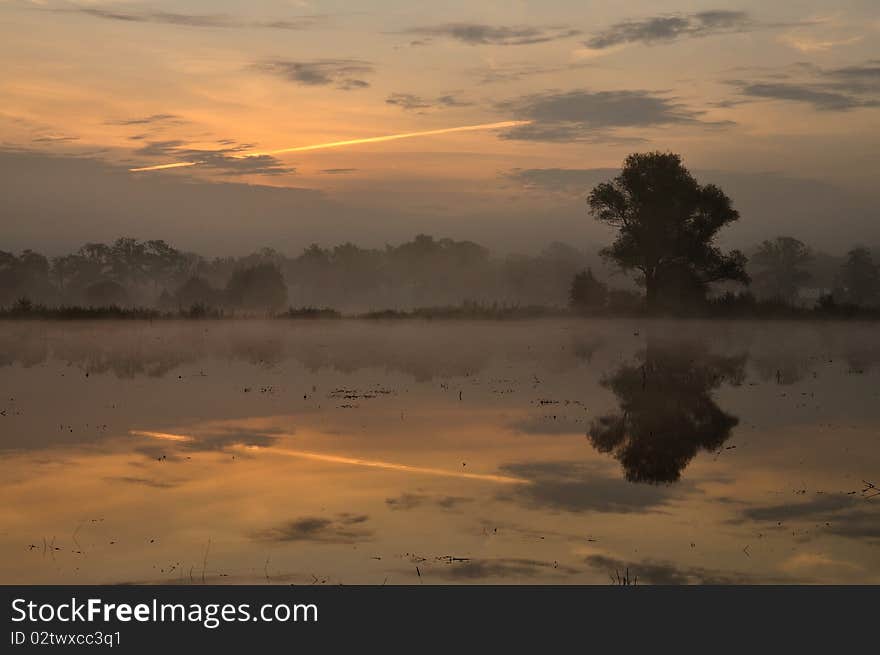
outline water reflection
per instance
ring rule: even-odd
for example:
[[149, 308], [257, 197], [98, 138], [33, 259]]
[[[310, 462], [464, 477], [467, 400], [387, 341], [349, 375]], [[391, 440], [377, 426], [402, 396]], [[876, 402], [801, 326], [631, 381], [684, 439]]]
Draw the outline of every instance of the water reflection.
[[155, 582], [341, 583], [603, 583], [626, 569], [644, 583], [879, 582], [880, 507], [862, 480], [879, 484], [880, 349], [874, 324], [548, 321], [514, 322], [261, 322], [1, 323], [0, 340], [0, 582], [48, 583]]
[[646, 349], [639, 354], [637, 362], [623, 365], [603, 380], [602, 384], [613, 391], [619, 402], [619, 411], [598, 417], [590, 427], [589, 440], [599, 452], [612, 454], [622, 464], [626, 479], [633, 482], [664, 483], [678, 482], [683, 470], [700, 450], [717, 450], [727, 441], [738, 422], [738, 418], [722, 410], [714, 401], [713, 392], [725, 383], [737, 386], [743, 383], [746, 355], [726, 356], [709, 353], [706, 344], [691, 342], [671, 342], [649, 338]]

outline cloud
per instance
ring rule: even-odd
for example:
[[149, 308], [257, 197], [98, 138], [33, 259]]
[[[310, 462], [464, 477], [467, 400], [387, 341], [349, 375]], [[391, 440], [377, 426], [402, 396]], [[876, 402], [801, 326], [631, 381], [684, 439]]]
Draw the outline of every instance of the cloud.
[[256, 532], [253, 537], [259, 541], [290, 542], [309, 542], [324, 543], [349, 544], [371, 539], [372, 531], [362, 526], [370, 518], [366, 515], [340, 514], [333, 518], [317, 517], [301, 517], [277, 526]]
[[851, 45], [860, 42], [863, 37], [859, 36], [836, 40], [830, 39], [819, 39], [795, 33], [790, 33], [779, 36], [779, 41], [803, 53], [819, 53], [828, 51], [841, 46]]
[[387, 498], [385, 502], [389, 509], [394, 510], [410, 510], [425, 506], [432, 505], [446, 510], [453, 509], [462, 504], [472, 502], [472, 498], [457, 496], [431, 496], [424, 494], [404, 493], [396, 497]]
[[59, 143], [70, 142], [79, 140], [79, 137], [66, 135], [43, 135], [32, 138], [32, 143]]
[[823, 531], [837, 536], [874, 541], [880, 541], [880, 510], [877, 505], [855, 495], [837, 494], [822, 494], [809, 501], [747, 508], [742, 513], [742, 518], [734, 521], [740, 523], [743, 519], [770, 523], [797, 521], [824, 524]]
[[179, 122], [179, 116], [173, 114], [163, 113], [140, 117], [126, 119], [110, 120], [104, 123], [108, 125], [128, 126], [135, 125], [146, 125], [172, 121]]
[[688, 486], [679, 484], [676, 489], [666, 486], [633, 485], [622, 479], [607, 477], [601, 467], [560, 461], [513, 463], [500, 467], [503, 472], [529, 480], [530, 484], [518, 486], [511, 496], [501, 496], [501, 499], [518, 502], [528, 507], [573, 512], [642, 513], [658, 510], [682, 494]]
[[763, 578], [759, 579], [747, 573], [734, 571], [724, 571], [699, 567], [682, 567], [667, 561], [648, 559], [637, 561], [627, 561], [604, 555], [597, 554], [586, 557], [585, 562], [594, 569], [606, 571], [611, 578], [615, 579], [618, 574], [622, 577], [628, 572], [630, 578], [636, 580], [637, 584], [641, 583], [655, 585], [684, 585], [693, 584], [716, 585], [750, 584], [774, 582], [793, 582], [786, 578], [767, 579]]
[[360, 169], [354, 168], [330, 168], [326, 169], [322, 169], [318, 172], [322, 174], [335, 175], [343, 175], [353, 173], [358, 171]]
[[433, 99], [427, 99], [415, 94], [405, 93], [392, 93], [386, 99], [386, 104], [398, 106], [405, 110], [411, 111], [416, 110], [430, 109], [439, 106], [451, 108], [459, 107], [472, 106], [473, 103], [461, 100], [451, 94], [444, 95]]
[[474, 103], [462, 100], [451, 94], [447, 94], [439, 97], [436, 100], [437, 104], [447, 107], [459, 107], [472, 106]]
[[[458, 22], [432, 26], [422, 26], [408, 29], [401, 33], [430, 38], [445, 38], [455, 40], [470, 45], [491, 45], [510, 46], [535, 44], [569, 38], [580, 35], [580, 30], [557, 26], [540, 27], [536, 26], [494, 26], [486, 24]], [[426, 45], [423, 39], [411, 43], [411, 45]]]
[[147, 157], [158, 157], [178, 160], [182, 162], [198, 162], [200, 166], [210, 168], [224, 175], [271, 175], [294, 174], [297, 169], [287, 166], [276, 157], [269, 155], [260, 155], [241, 157], [239, 154], [251, 150], [252, 145], [244, 144], [213, 150], [186, 148], [186, 142], [180, 140], [149, 141], [145, 146], [134, 150], [135, 155]]
[[719, 123], [706, 123], [699, 119], [701, 112], [690, 109], [671, 98], [654, 92], [639, 90], [600, 91], [574, 90], [565, 92], [548, 92], [528, 95], [497, 104], [500, 110], [511, 112], [516, 118], [532, 121], [502, 133], [502, 138], [514, 140], [549, 141], [558, 142], [604, 140], [615, 137], [608, 132], [617, 128], [646, 127], [677, 124], [719, 125]]
[[860, 65], [855, 65], [819, 72], [831, 87], [853, 93], [875, 93], [880, 92], [880, 60], [872, 60]]
[[517, 433], [531, 435], [561, 435], [586, 434], [586, 425], [576, 419], [562, 415], [533, 415], [510, 423], [507, 427]]
[[454, 562], [441, 572], [441, 576], [457, 580], [477, 580], [489, 578], [533, 578], [540, 575], [553, 574], [564, 576], [579, 573], [578, 569], [552, 562], [520, 558], [498, 558], [494, 559], [472, 559], [462, 562]]
[[67, 6], [51, 7], [47, 10], [58, 13], [78, 13], [99, 19], [131, 23], [149, 23], [201, 28], [247, 28], [293, 30], [302, 30], [309, 29], [324, 21], [325, 17], [317, 15], [298, 16], [292, 19], [266, 20], [255, 21], [225, 14], [186, 14], [152, 9], [130, 10], [106, 6], [90, 6], [69, 5]]
[[735, 104], [751, 99], [787, 101], [808, 104], [818, 111], [846, 111], [859, 108], [870, 108], [880, 106], [880, 62], [871, 59], [863, 64], [827, 69], [809, 64], [801, 64], [781, 70], [764, 74], [760, 79], [749, 80], [737, 79], [726, 81], [738, 90], [742, 97], [727, 102]]
[[279, 76], [289, 81], [306, 86], [326, 86], [333, 85], [342, 90], [354, 90], [368, 87], [369, 83], [360, 77], [374, 72], [374, 66], [369, 62], [356, 59], [324, 59], [305, 61], [298, 61], [277, 59], [258, 62], [252, 66], [255, 70]]
[[386, 104], [398, 106], [405, 110], [409, 110], [424, 109], [432, 107], [431, 103], [416, 95], [405, 93], [393, 93], [386, 98]]
[[186, 449], [200, 451], [214, 451], [223, 450], [233, 446], [248, 446], [265, 448], [273, 444], [282, 432], [276, 429], [246, 430], [235, 428], [229, 428], [205, 434], [199, 434], [191, 441], [181, 443]]
[[617, 23], [605, 30], [593, 34], [585, 43], [589, 49], [600, 50], [631, 43], [653, 44], [660, 43], [667, 43], [686, 38], [704, 37], [717, 34], [748, 31], [758, 25], [745, 11], [714, 10], [685, 14], [674, 14], [660, 15], [638, 20], [629, 20]]
[[880, 105], [877, 100], [863, 99], [844, 93], [827, 90], [819, 86], [807, 84], [762, 82], [764, 83], [743, 83], [740, 87], [740, 93], [747, 97], [774, 100], [790, 101], [805, 103], [820, 111], [843, 111], [861, 107], [874, 107]]

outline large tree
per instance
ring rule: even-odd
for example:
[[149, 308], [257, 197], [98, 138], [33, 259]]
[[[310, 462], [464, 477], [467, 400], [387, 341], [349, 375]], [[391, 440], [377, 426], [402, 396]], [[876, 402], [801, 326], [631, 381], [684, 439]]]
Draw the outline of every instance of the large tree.
[[624, 270], [637, 272], [639, 283], [645, 287], [647, 304], [650, 310], [667, 303], [677, 304], [686, 298], [703, 297], [710, 283], [729, 280], [748, 283], [744, 255], [735, 249], [725, 255], [715, 243], [717, 231], [740, 217], [729, 197], [717, 186], [699, 184], [683, 165], [679, 154], [652, 152], [633, 154], [627, 157], [618, 177], [594, 187], [588, 198], [590, 213], [599, 221], [617, 229], [615, 241], [601, 252]]
[[633, 482], [670, 483], [678, 481], [684, 468], [701, 451], [716, 451], [729, 439], [738, 421], [737, 417], [722, 410], [714, 400], [714, 391], [726, 383], [738, 387], [744, 380], [745, 356], [730, 356], [710, 353], [704, 344], [681, 341], [658, 341], [649, 337], [646, 350], [639, 355], [636, 362], [623, 364], [612, 374], [603, 379], [602, 384], [614, 392], [619, 404], [618, 412], [599, 416], [592, 422], [588, 436], [592, 445], [600, 452], [612, 454], [623, 466], [626, 479]]

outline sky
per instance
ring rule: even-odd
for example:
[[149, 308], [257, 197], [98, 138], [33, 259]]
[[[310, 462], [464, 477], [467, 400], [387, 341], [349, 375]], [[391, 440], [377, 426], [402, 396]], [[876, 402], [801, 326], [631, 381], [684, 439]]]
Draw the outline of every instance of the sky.
[[[535, 250], [556, 239], [589, 249], [599, 248], [609, 236], [587, 215], [584, 197], [593, 184], [611, 177], [629, 152], [653, 150], [678, 152], [701, 181], [722, 184], [743, 216], [724, 238], [740, 246], [784, 232], [836, 253], [856, 243], [880, 244], [877, 180], [880, 173], [880, 16], [876, 0], [708, 3], [627, 1], [349, 2], [322, 0], [230, 0], [132, 1], [0, 0], [0, 99], [0, 171], [2, 250], [33, 248], [53, 253], [121, 235], [161, 239], [210, 254], [238, 254], [267, 244], [292, 254], [313, 241], [326, 245], [349, 240], [369, 247], [408, 239], [418, 232], [478, 240], [501, 252]], [[489, 125], [480, 128], [385, 140], [376, 137]], [[302, 149], [343, 140], [347, 145]], [[194, 165], [135, 171], [168, 164]]]

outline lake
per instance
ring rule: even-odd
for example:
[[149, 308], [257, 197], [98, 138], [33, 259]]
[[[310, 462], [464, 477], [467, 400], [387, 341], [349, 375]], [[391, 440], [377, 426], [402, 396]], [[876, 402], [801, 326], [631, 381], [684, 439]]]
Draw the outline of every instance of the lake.
[[553, 583], [880, 583], [880, 463], [880, 342], [876, 323], [547, 320], [526, 321], [307, 321], [3, 322], [0, 330], [0, 582], [7, 584], [102, 583], [432, 584]]

